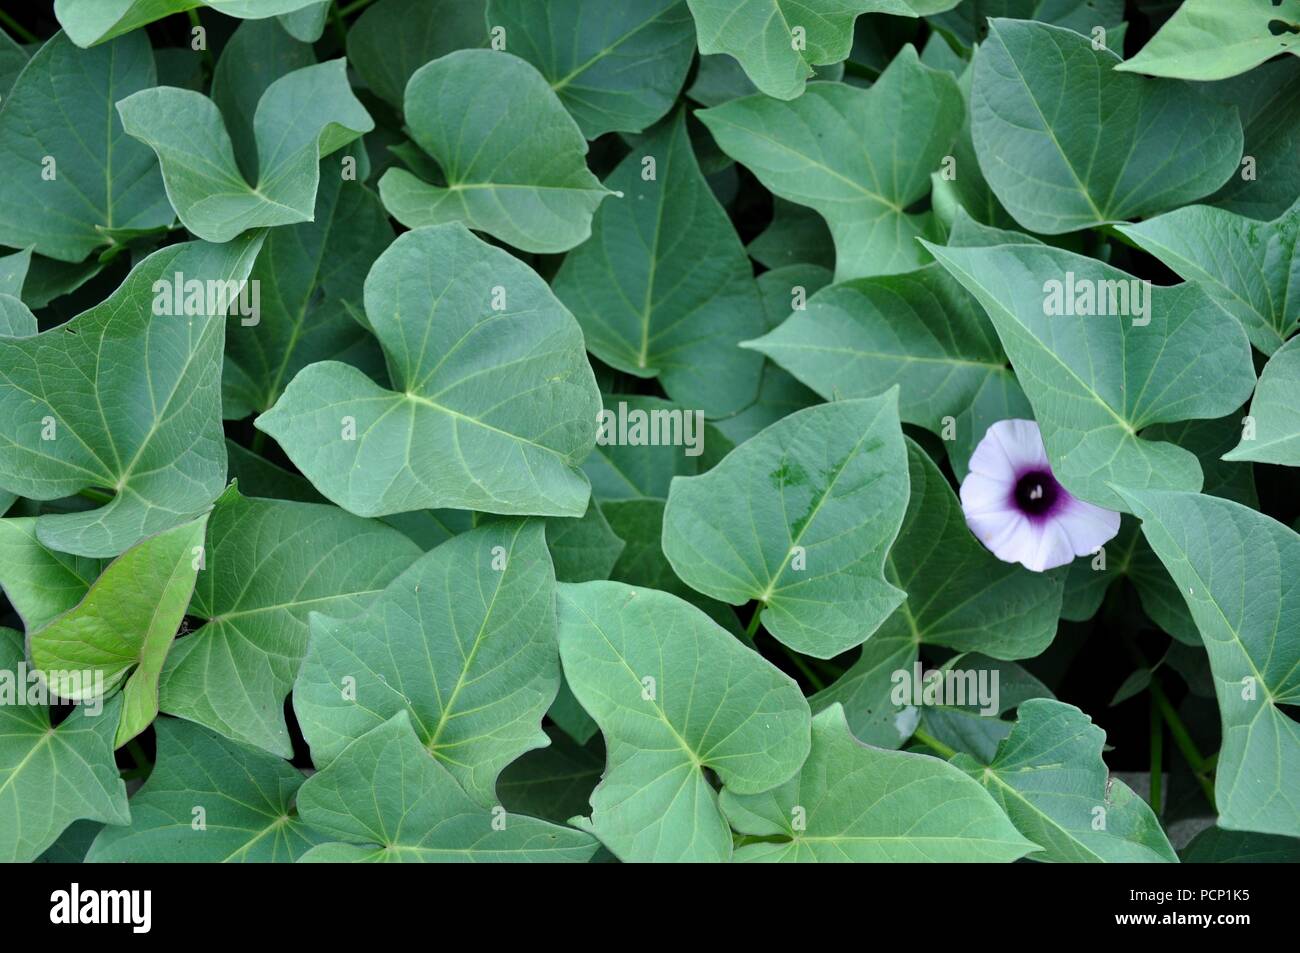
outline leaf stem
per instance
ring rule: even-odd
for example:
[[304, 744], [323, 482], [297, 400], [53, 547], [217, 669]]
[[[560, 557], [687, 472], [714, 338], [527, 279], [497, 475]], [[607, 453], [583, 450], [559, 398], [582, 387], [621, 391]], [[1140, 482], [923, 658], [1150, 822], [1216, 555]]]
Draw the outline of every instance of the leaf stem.
[[1149, 689], [1152, 700], [1159, 710], [1176, 745], [1192, 769], [1211, 806], [1215, 806], [1214, 787], [1209, 775], [1214, 771], [1211, 765], [1199, 752], [1189, 732], [1169, 700], [1158, 680], [1158, 676], [1153, 673]]
[[744, 633], [745, 640], [752, 644], [756, 634], [760, 626], [760, 619], [764, 606], [760, 603], [753, 612]]
[[1161, 814], [1162, 794], [1163, 725], [1162, 714], [1153, 692], [1149, 696], [1150, 762], [1149, 803], [1157, 816]]
[[133, 739], [127, 742], [126, 747], [127, 751], [136, 765], [136, 770], [142, 774], [148, 774], [152, 768], [152, 762], [137, 739]]
[[946, 760], [950, 759], [958, 753], [955, 749], [934, 737], [918, 726], [914, 731], [912, 737], [930, 748]]
[[[211, 51], [208, 47], [205, 39], [203, 44], [202, 53], [202, 59], [207, 74], [210, 78], [215, 72], [215, 64]], [[203, 29], [197, 8], [187, 11], [187, 16], [192, 27]]]
[[266, 432], [259, 430], [255, 430], [251, 442], [250, 448], [253, 453], [262, 456], [266, 440]]
[[102, 490], [88, 487], [78, 491], [76, 495], [101, 504], [105, 504], [109, 502], [114, 498], [113, 494], [107, 492]]
[[16, 21], [11, 15], [0, 9], [0, 23], [5, 26], [20, 39], [28, 43], [36, 43], [40, 42], [39, 38], [32, 32]]
[[331, 15], [330, 17], [334, 31], [341, 48], [346, 49], [347, 33], [347, 29], [343, 19], [343, 13], [337, 0], [331, 6]]
[[355, 0], [345, 6], [336, 7], [339, 18], [345, 17], [370, 5], [375, 0]]

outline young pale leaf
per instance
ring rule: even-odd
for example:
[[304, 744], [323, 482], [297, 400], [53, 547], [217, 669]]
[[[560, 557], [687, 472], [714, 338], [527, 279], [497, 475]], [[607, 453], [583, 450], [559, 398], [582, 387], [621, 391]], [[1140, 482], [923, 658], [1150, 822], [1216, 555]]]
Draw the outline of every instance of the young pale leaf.
[[0, 706], [0, 862], [26, 862], [36, 859], [74, 821], [81, 817], [113, 824], [127, 824], [130, 818], [124, 782], [119, 777], [113, 754], [113, 737], [123, 705], [118, 697], [107, 702], [101, 710], [78, 708], [56, 727], [51, 725], [50, 712], [44, 705], [24, 705], [27, 683], [17, 676], [24, 662], [23, 637], [12, 629], [0, 628], [0, 697], [5, 700]]
[[117, 103], [125, 131], [157, 152], [169, 199], [183, 225], [200, 238], [223, 243], [250, 229], [312, 220], [320, 171], [320, 160], [374, 127], [373, 121], [348, 86], [345, 59], [295, 69], [269, 85], [259, 101], [252, 125], [257, 144], [258, 184], [249, 186], [238, 166], [229, 134], [216, 104], [198, 92], [170, 87], [157, 87], [136, 93]]
[[950, 765], [933, 757], [866, 746], [852, 736], [840, 705], [832, 705], [813, 719], [811, 752], [799, 774], [785, 784], [759, 795], [742, 795], [723, 789], [721, 806], [737, 832], [763, 839], [737, 848], [736, 862], [876, 863], [955, 862], [1012, 862], [1037, 848], [1020, 834], [981, 786]]
[[908, 486], [906, 456], [894, 388], [880, 397], [823, 404], [790, 415], [740, 446], [707, 474], [673, 479], [664, 518], [663, 550], [679, 577], [699, 592], [738, 606], [754, 598], [762, 604], [763, 626], [777, 639], [804, 654], [827, 659], [863, 642], [906, 597], [883, 577], [883, 566], [907, 507]]
[[457, 536], [421, 558], [375, 599], [363, 615], [343, 620], [312, 614], [309, 648], [294, 691], [294, 709], [318, 767], [335, 761], [347, 745], [398, 712], [407, 711], [425, 751], [445, 765], [463, 789], [480, 804], [494, 805], [496, 777], [504, 767], [526, 751], [546, 745], [540, 722], [557, 693], [560, 675], [555, 633], [554, 576], [541, 521], [499, 520]]
[[941, 645], [962, 651], [977, 651], [1000, 660], [1035, 657], [1049, 645], [1056, 632], [1065, 578], [1065, 572], [1033, 573], [1016, 564], [1001, 562], [979, 543], [968, 529], [957, 497], [936, 464], [915, 444], [908, 440], [907, 452], [910, 497], [898, 538], [890, 550], [885, 569], [885, 579], [907, 594], [906, 600], [867, 641], [857, 662], [838, 680], [812, 699], [813, 708], [819, 711], [834, 703], [842, 704], [854, 735], [871, 743], [895, 749], [910, 736], [916, 723], [910, 697], [901, 703], [892, 700], [895, 672], [911, 673], [921, 644]]
[[[111, 488], [117, 495], [103, 507], [82, 512], [52, 513], [37, 517], [37, 538], [53, 550], [94, 557], [115, 556], [144, 538], [188, 520], [205, 510], [225, 485], [226, 460], [221, 423], [219, 383], [225, 318], [203, 287], [246, 279], [262, 241], [258, 235], [221, 246], [198, 242], [169, 246], [145, 258], [107, 300], [59, 327], [25, 338], [0, 339], [0, 486], [34, 500], [52, 500], [91, 487]], [[198, 284], [197, 298], [187, 285]]]
[[599, 396], [578, 325], [535, 272], [507, 252], [482, 242], [457, 223], [405, 232], [375, 261], [364, 284], [366, 318], [386, 353], [393, 390], [384, 389], [351, 365], [332, 361], [313, 364], [298, 373], [274, 407], [256, 419], [256, 427], [276, 438], [291, 459], [326, 497], [358, 515], [377, 516], [427, 508], [454, 507], [495, 513], [582, 516], [587, 506], [590, 485], [576, 466], [594, 445]]
[[1140, 51], [1114, 69], [1156, 76], [1201, 81], [1222, 79], [1243, 73], [1282, 53], [1300, 54], [1300, 0], [1236, 0], [1228, 4], [1220, 0], [1186, 0]]
[[956, 416], [966, 409], [989, 377], [1006, 371], [1006, 360], [994, 329], [975, 300], [940, 265], [932, 264], [910, 273], [852, 280], [821, 290], [773, 332], [741, 346], [759, 350], [827, 400], [874, 396], [898, 384], [901, 420], [940, 433], [946, 416]]
[[314, 848], [303, 858], [304, 862], [587, 862], [599, 845], [585, 833], [526, 816], [510, 815], [494, 803], [487, 807], [469, 798], [443, 764], [428, 756], [412, 727], [410, 716], [404, 709], [351, 743], [335, 761], [308, 780], [298, 792], [298, 808], [304, 822], [334, 841]]
[[158, 761], [144, 786], [130, 798], [130, 825], [104, 827], [86, 855], [86, 862], [170, 863], [293, 862], [326, 838], [303, 824], [294, 807], [294, 797], [305, 779], [301, 772], [281, 759], [230, 741], [189, 722], [164, 718], [156, 722]]
[[20, 616], [26, 629], [30, 631], [38, 628], [77, 604], [104, 568], [104, 561], [54, 551], [41, 544], [36, 533], [37, 519], [29, 517], [0, 519], [0, 585], [13, 608]]
[[1142, 521], [1143, 533], [1181, 590], [1207, 648], [1222, 720], [1223, 743], [1215, 771], [1215, 798], [1222, 828], [1300, 836], [1300, 815], [1294, 797], [1300, 786], [1300, 726], [1282, 707], [1300, 704], [1300, 612], [1300, 534], [1264, 515], [1234, 502], [1196, 494], [1120, 490]]
[[55, 14], [60, 24], [78, 46], [87, 47], [132, 31], [167, 16], [205, 6], [229, 16], [241, 18], [264, 18], [283, 15], [317, 4], [321, 0], [55, 0]]
[[328, 160], [322, 163], [322, 179], [316, 198], [314, 221], [271, 229], [253, 268], [250, 280], [258, 283], [258, 309], [256, 314], [232, 316], [226, 332], [226, 362], [222, 380], [224, 417], [234, 419], [271, 410], [292, 378], [308, 364], [337, 358], [375, 373], [383, 373], [383, 356], [376, 342], [354, 317], [361, 309], [364, 282], [370, 266], [394, 239], [392, 227], [376, 195], [356, 181], [346, 181], [334, 173]]
[[732, 838], [704, 769], [715, 772], [725, 788], [741, 794], [757, 794], [791, 778], [810, 751], [810, 714], [796, 683], [685, 602], [665, 593], [608, 581], [558, 586], [559, 641], [565, 676], [578, 700], [602, 729], [608, 754], [605, 775], [591, 796], [592, 816], [583, 822], [616, 856], [625, 861], [726, 861], [732, 854]]
[[1255, 385], [1249, 345], [1242, 328], [1195, 284], [1156, 288], [1096, 260], [1041, 245], [1006, 245], [984, 248], [926, 246], [981, 303], [990, 316], [1035, 413], [1056, 476], [1073, 495], [1108, 509], [1125, 510], [1125, 503], [1110, 486], [1197, 490], [1203, 474], [1194, 454], [1179, 447], [1139, 435], [1152, 424], [1219, 417], [1239, 408]]
[[[363, 12], [347, 32], [347, 58], [372, 91], [398, 110], [402, 110], [405, 89], [412, 75], [426, 63], [457, 50], [484, 46], [488, 39], [485, 14], [487, 0], [381, 0]], [[507, 43], [516, 38], [508, 36]]]
[[782, 100], [792, 100], [804, 93], [806, 81], [814, 75], [813, 67], [837, 63], [848, 57], [852, 46], [855, 22], [860, 14], [872, 12], [916, 17], [952, 7], [960, 0], [687, 0], [696, 25], [701, 54], [730, 54], [736, 58], [759, 91]]
[[167, 227], [174, 219], [154, 157], [148, 149], [127, 137], [113, 105], [122, 98], [156, 85], [154, 59], [147, 37], [142, 33], [120, 39], [95, 50], [81, 51], [61, 32], [43, 45], [22, 70], [11, 92], [5, 91], [0, 116], [0, 164], [9, 171], [0, 194], [0, 244], [19, 248], [32, 247], [38, 253], [66, 262], [80, 262], [98, 248], [113, 243], [116, 234]]
[[1282, 215], [1272, 222], [1260, 222], [1221, 209], [1200, 205], [1182, 208], [1135, 225], [1121, 226], [1117, 228], [1188, 281], [1196, 281], [1218, 304], [1241, 322], [1254, 347], [1271, 356], [1300, 326], [1300, 199]]
[[686, 77], [695, 50], [693, 21], [684, 0], [623, 0], [617, 4], [601, 0], [551, 0], [543, 4], [527, 0], [489, 0], [487, 22], [494, 28], [504, 28], [508, 49], [536, 67], [548, 81], [589, 140], [611, 131], [640, 132], [668, 113]]
[[419, 147], [435, 159], [445, 177], [445, 185], [432, 185], [401, 169], [389, 169], [379, 181], [380, 194], [390, 214], [410, 228], [458, 221], [528, 252], [562, 252], [580, 244], [590, 236], [592, 214], [609, 193], [586, 167], [587, 142], [545, 78], [533, 66], [509, 53], [462, 49], [425, 65], [413, 75], [405, 90], [405, 115], [411, 136]]
[[1189, 85], [1173, 82], [1153, 82], [1113, 70], [1120, 58], [1107, 48], [1096, 49], [1087, 36], [1043, 23], [993, 19], [988, 39], [976, 54], [971, 99], [972, 136], [981, 171], [1005, 209], [1025, 228], [1043, 234], [1058, 234], [1113, 221], [1153, 215], [1214, 192], [1235, 170], [1244, 142], [1236, 108], [1214, 101]]
[[1038, 698], [1025, 701], [1018, 707], [1018, 719], [1009, 736], [998, 747], [996, 757], [986, 765], [968, 754], [957, 754], [951, 762], [979, 781], [1002, 807], [1020, 832], [1043, 849], [1032, 859], [1053, 862], [1177, 862], [1177, 857], [1151, 808], [1123, 782], [1110, 777], [1101, 755], [1106, 736], [1080, 709], [1051, 699]]
[[204, 532], [208, 519], [206, 515], [143, 540], [108, 565], [76, 606], [29, 633], [28, 644], [33, 664], [45, 673], [53, 691], [64, 698], [82, 702], [97, 697], [97, 685], [85, 683], [84, 673], [102, 674], [104, 691], [111, 691], [123, 683], [124, 709], [117, 729], [116, 746], [120, 747], [146, 729], [158, 714], [158, 683], [162, 668], [192, 595], [199, 565], [203, 558]]
[[1252, 461], [1300, 467], [1300, 337], [1296, 337], [1280, 348], [1265, 365], [1251, 402], [1249, 417], [1255, 428], [1242, 438], [1237, 447], [1224, 455], [1223, 459], [1233, 461]]
[[679, 112], [633, 149], [605, 184], [626, 197], [600, 207], [593, 221], [592, 238], [567, 255], [553, 283], [554, 292], [581, 323], [589, 350], [608, 365], [639, 377], [657, 376], [672, 400], [688, 408], [701, 408], [710, 418], [737, 412], [755, 399], [763, 359], [736, 347], [738, 342], [762, 332], [762, 306], [750, 263], [725, 211], [718, 203], [698, 167], [689, 139], [684, 112]]
[[[829, 223], [836, 250], [836, 280], [908, 271], [930, 260], [914, 239], [938, 234], [930, 212], [910, 213], [906, 209], [928, 193], [931, 171], [938, 168], [961, 124], [962, 97], [953, 75], [922, 65], [911, 45], [905, 47], [869, 91], [842, 84], [814, 84], [803, 97], [788, 103], [762, 96], [750, 97], [698, 112], [723, 151], [751, 170], [766, 187], [780, 197], [817, 210]], [[873, 130], [864, 140], [863, 129]]]
[[209, 622], [175, 644], [162, 673], [160, 710], [194, 721], [232, 739], [289, 759], [294, 753], [284, 717], [284, 705], [307, 649], [309, 612], [321, 612], [340, 619], [355, 617], [395, 578], [419, 557], [422, 551], [399, 531], [330, 506], [245, 498], [232, 488], [221, 498], [210, 517], [204, 566], [198, 578], [189, 614]]

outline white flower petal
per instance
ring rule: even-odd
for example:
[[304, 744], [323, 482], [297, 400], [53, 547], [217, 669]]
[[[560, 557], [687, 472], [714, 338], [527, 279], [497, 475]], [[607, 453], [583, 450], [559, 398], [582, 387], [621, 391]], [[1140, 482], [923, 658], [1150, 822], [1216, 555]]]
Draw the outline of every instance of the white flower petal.
[[1057, 512], [1053, 513], [1052, 520], [1069, 540], [1075, 555], [1084, 555], [1092, 553], [1117, 535], [1120, 525], [1120, 514], [1070, 496], [1063, 501]]
[[974, 515], [991, 511], [1002, 511], [1010, 508], [1013, 483], [1007, 480], [1002, 480], [972, 471], [962, 483], [960, 489], [960, 498], [963, 510], [968, 519]]
[[1050, 465], [1038, 425], [1032, 420], [1010, 419], [997, 422], [989, 427], [984, 441], [995, 441], [1000, 447], [1003, 454], [1015, 472], [1019, 473], [1031, 469], [1050, 469]]

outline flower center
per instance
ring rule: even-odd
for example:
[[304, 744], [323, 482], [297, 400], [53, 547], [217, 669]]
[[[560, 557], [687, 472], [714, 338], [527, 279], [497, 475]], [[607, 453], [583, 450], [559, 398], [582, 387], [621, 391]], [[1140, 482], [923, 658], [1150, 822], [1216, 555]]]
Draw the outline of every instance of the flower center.
[[1050, 471], [1042, 470], [1033, 470], [1022, 474], [1017, 481], [1014, 492], [1016, 504], [1021, 511], [1030, 516], [1041, 516], [1049, 512], [1055, 505], [1060, 495], [1060, 487]]

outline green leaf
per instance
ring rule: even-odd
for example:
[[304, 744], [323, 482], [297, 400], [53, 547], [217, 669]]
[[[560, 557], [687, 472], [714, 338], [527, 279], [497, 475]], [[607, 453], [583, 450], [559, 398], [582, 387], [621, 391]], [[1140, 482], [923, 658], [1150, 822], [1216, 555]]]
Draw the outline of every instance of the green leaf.
[[[815, 209], [829, 224], [836, 251], [836, 280], [908, 271], [930, 260], [914, 238], [938, 235], [931, 213], [911, 213], [906, 210], [929, 192], [930, 173], [948, 152], [962, 120], [962, 98], [953, 75], [922, 65], [912, 47], [906, 45], [869, 91], [842, 84], [815, 84], [797, 100], [788, 103], [757, 95], [698, 112], [723, 151], [751, 170], [764, 186], [780, 197]], [[864, 140], [863, 129], [873, 130]]]
[[1229, 4], [1214, 0], [1186, 0], [1140, 51], [1114, 69], [1156, 76], [1202, 81], [1222, 79], [1246, 72], [1274, 56], [1287, 52], [1300, 56], [1300, 0], [1242, 0]]
[[151, 863], [292, 862], [325, 838], [304, 825], [292, 803], [305, 778], [301, 771], [272, 755], [231, 742], [189, 722], [163, 718], [156, 723], [158, 758], [146, 783], [130, 799], [130, 826], [104, 828], [91, 847], [86, 862]]
[[871, 863], [960, 862], [1010, 862], [1037, 848], [1018, 833], [1001, 810], [979, 785], [950, 765], [932, 757], [865, 746], [851, 735], [842, 707], [834, 705], [814, 717], [811, 752], [799, 774], [781, 786], [760, 795], [739, 795], [724, 789], [721, 799], [723, 810], [738, 832], [764, 838], [736, 849], [737, 862]]
[[1198, 283], [1223, 309], [1240, 321], [1253, 345], [1271, 356], [1300, 326], [1300, 309], [1289, 303], [1300, 300], [1300, 199], [1272, 222], [1260, 222], [1217, 208], [1199, 205], [1182, 208], [1135, 225], [1121, 226], [1117, 228], [1184, 278]]
[[694, 411], [652, 396], [613, 394], [603, 396], [603, 407], [608, 425], [592, 452], [582, 463], [582, 469], [591, 481], [593, 497], [601, 501], [643, 498], [667, 499], [672, 478], [678, 475], [693, 476], [706, 469], [704, 450], [711, 434], [707, 425], [701, 428], [697, 417], [690, 417], [699, 453], [690, 453], [690, 445], [676, 446], [650, 442], [653, 420], [671, 421], [681, 414], [683, 443], [687, 418]]
[[1140, 433], [1152, 424], [1219, 417], [1239, 407], [1252, 389], [1254, 376], [1248, 343], [1242, 329], [1195, 284], [1156, 288], [1096, 260], [1040, 245], [1006, 245], [984, 248], [926, 247], [981, 303], [990, 316], [1035, 413], [1055, 475], [1073, 495], [1108, 509], [1126, 509], [1111, 486], [1197, 490], [1202, 483], [1202, 471], [1193, 453], [1170, 444], [1144, 438]]
[[1300, 839], [1226, 830], [1219, 827], [1210, 827], [1200, 832], [1181, 852], [1181, 858], [1184, 863], [1300, 863]]
[[259, 100], [253, 122], [258, 172], [255, 186], [248, 184], [236, 161], [231, 140], [218, 107], [201, 93], [172, 87], [157, 87], [138, 92], [117, 103], [124, 130], [157, 152], [168, 197], [182, 223], [195, 235], [211, 242], [225, 242], [250, 229], [312, 220], [319, 180], [319, 161], [374, 127], [373, 121], [347, 85], [346, 60], [340, 59], [291, 71], [270, 84]]
[[[117, 495], [104, 507], [83, 512], [47, 514], [37, 518], [38, 539], [52, 549], [93, 557], [116, 555], [145, 537], [195, 517], [220, 493], [225, 481], [225, 456], [220, 419], [219, 381], [224, 315], [202, 313], [154, 317], [155, 281], [169, 289], [178, 273], [187, 281], [242, 281], [248, 274], [262, 237], [221, 246], [193, 243], [169, 246], [144, 259], [106, 301], [59, 327], [25, 338], [0, 338], [0, 486], [32, 499], [49, 501], [94, 486], [113, 488]], [[171, 300], [170, 289], [159, 296]]]
[[502, 813], [496, 806], [483, 806], [466, 795], [446, 768], [424, 751], [406, 711], [399, 712], [350, 744], [330, 765], [311, 777], [298, 792], [298, 807], [304, 822], [334, 841], [315, 848], [302, 859], [307, 862], [586, 862], [599, 846], [589, 835], [530, 817]]
[[294, 38], [304, 43], [314, 43], [321, 38], [331, 4], [330, 0], [314, 0], [314, 5], [302, 7], [289, 13], [279, 14], [278, 21], [282, 28]]
[[427, 508], [452, 507], [499, 513], [580, 516], [586, 511], [590, 485], [576, 466], [594, 444], [599, 396], [577, 324], [532, 270], [505, 251], [486, 244], [455, 223], [403, 233], [375, 262], [365, 282], [366, 316], [386, 354], [393, 390], [383, 389], [354, 367], [336, 361], [313, 364], [299, 372], [275, 406], [254, 423], [277, 440], [291, 459], [326, 497], [358, 515], [376, 516]]
[[485, 46], [488, 39], [485, 13], [488, 0], [380, 0], [361, 14], [347, 32], [347, 59], [374, 93], [398, 110], [403, 109], [405, 89], [412, 75], [424, 64], [457, 50]]
[[608, 753], [605, 774], [591, 797], [592, 816], [583, 822], [621, 861], [726, 861], [732, 854], [732, 838], [704, 769], [714, 771], [725, 788], [739, 794], [758, 794], [792, 777], [809, 752], [810, 714], [795, 682], [710, 621], [703, 613], [669, 594], [610, 581], [558, 586], [559, 642], [565, 675], [576, 697], [601, 727]]
[[1184, 83], [1149, 81], [1114, 70], [1119, 56], [1071, 30], [1040, 23], [992, 19], [989, 36], [976, 55], [971, 100], [972, 136], [981, 171], [998, 199], [1021, 226], [1042, 234], [1058, 234], [1107, 222], [1150, 216], [1214, 192], [1234, 172], [1242, 150], [1242, 130], [1235, 108], [1215, 101]]
[[910, 672], [922, 644], [940, 645], [961, 651], [976, 651], [998, 659], [1029, 658], [1046, 650], [1056, 632], [1065, 578], [1065, 571], [1036, 573], [998, 559], [980, 544], [967, 527], [960, 502], [936, 464], [914, 442], [906, 442], [910, 497], [904, 519], [885, 565], [885, 580], [906, 593], [906, 599], [867, 641], [857, 662], [842, 677], [811, 700], [815, 711], [841, 702], [853, 733], [867, 742], [895, 748], [909, 737], [916, 723], [910, 704], [892, 702], [893, 674], [899, 671]]
[[318, 767], [334, 762], [348, 744], [401, 711], [408, 711], [421, 743], [477, 802], [492, 806], [498, 772], [525, 752], [546, 744], [540, 721], [556, 695], [560, 676], [555, 633], [554, 576], [541, 521], [500, 520], [458, 535], [421, 558], [374, 600], [364, 614], [341, 620], [317, 614], [311, 616], [311, 641], [294, 692], [294, 709]]
[[546, 522], [546, 536], [557, 580], [565, 582], [583, 582], [598, 579], [607, 579], [624, 547], [624, 542], [614, 533], [594, 498], [588, 505], [587, 512], [580, 518], [553, 517]]
[[284, 704], [308, 648], [308, 613], [319, 612], [341, 619], [354, 618], [377, 598], [382, 590], [421, 555], [420, 549], [397, 530], [329, 506], [246, 498], [233, 488], [221, 498], [210, 517], [204, 567], [198, 578], [189, 614], [208, 622], [175, 644], [161, 677], [160, 709], [201, 724], [228, 738], [264, 749], [283, 758], [293, 757], [293, 749], [284, 716]]
[[1053, 862], [1177, 862], [1177, 858], [1151, 808], [1124, 783], [1110, 776], [1101, 755], [1106, 736], [1080, 709], [1051, 699], [1029, 699], [1019, 706], [1018, 719], [1009, 736], [999, 745], [996, 758], [986, 764], [966, 754], [956, 754], [951, 763], [967, 772], [985, 787], [1019, 831], [1044, 850], [1032, 859]]
[[1269, 220], [1282, 215], [1300, 195], [1300, 59], [1284, 58], [1264, 65], [1233, 79], [1209, 86], [1211, 95], [1237, 106], [1243, 123], [1245, 140], [1241, 170], [1206, 201], [1210, 204], [1260, 220]]
[[852, 46], [855, 20], [863, 13], [876, 12], [916, 16], [953, 6], [957, 0], [765, 0], [688, 0], [696, 25], [700, 53], [709, 54], [727, 53], [735, 57], [761, 92], [786, 101], [804, 94], [805, 82], [814, 75], [813, 67], [837, 63], [848, 58]]
[[897, 534], [907, 502], [906, 453], [897, 414], [897, 391], [893, 389], [880, 397], [823, 404], [790, 415], [740, 446], [706, 475], [674, 479], [664, 517], [663, 549], [678, 576], [697, 591], [737, 606], [755, 598], [762, 604], [764, 628], [780, 641], [804, 654], [827, 659], [863, 642], [902, 601], [906, 594], [888, 583], [882, 575], [886, 554]]
[[32, 247], [38, 253], [67, 262], [80, 262], [97, 249], [113, 243], [116, 232], [167, 227], [174, 220], [154, 158], [147, 148], [127, 138], [113, 105], [117, 100], [155, 85], [156, 73], [148, 39], [140, 33], [90, 51], [79, 50], [61, 32], [44, 44], [24, 67], [0, 109], [0, 164], [10, 171], [0, 192], [0, 244], [19, 248]]
[[703, 409], [710, 418], [736, 412], [754, 400], [758, 387], [762, 358], [737, 348], [738, 342], [762, 332], [761, 303], [748, 258], [727, 216], [709, 189], [693, 155], [683, 112], [679, 112], [632, 150], [605, 183], [626, 197], [600, 207], [593, 221], [591, 239], [567, 255], [553, 283], [555, 294], [577, 316], [590, 351], [608, 365], [639, 377], [657, 377], [671, 398], [686, 407]]
[[1100, 26], [1107, 30], [1109, 43], [1114, 48], [1113, 34], [1123, 29], [1125, 0], [981, 0], [977, 3], [961, 3], [953, 9], [930, 17], [931, 26], [954, 38], [961, 47], [972, 48], [987, 35], [987, 20], [991, 17], [1004, 17], [1023, 20], [1037, 20], [1067, 28], [1088, 36], [1095, 27]]
[[683, 84], [695, 50], [693, 22], [684, 0], [627, 0], [612, 4], [602, 0], [552, 0], [544, 5], [528, 0], [490, 0], [486, 19], [493, 28], [504, 27], [508, 49], [539, 69], [589, 140], [611, 131], [640, 132], [667, 114]]
[[446, 179], [445, 185], [432, 185], [401, 169], [389, 169], [379, 181], [380, 194], [389, 213], [409, 229], [458, 221], [528, 252], [563, 252], [589, 238], [593, 213], [609, 193], [585, 166], [586, 140], [544, 77], [534, 67], [511, 54], [484, 50], [459, 50], [425, 65], [413, 75], [405, 90], [405, 118], [414, 143], [436, 160]]
[[320, 0], [55, 0], [55, 14], [60, 24], [79, 46], [87, 47], [129, 32], [167, 16], [205, 6], [229, 16], [241, 18], [265, 18], [287, 14], [315, 4]]
[[[21, 299], [22, 291], [31, 263], [31, 248], [8, 255], [0, 256], [0, 295]], [[25, 315], [29, 313], [17, 308], [5, 308], [0, 316], [0, 332], [9, 336], [24, 336], [37, 333], [37, 327], [26, 319]]]
[[124, 707], [115, 742], [118, 748], [148, 728], [158, 713], [158, 684], [161, 671], [193, 592], [204, 541], [207, 515], [145, 539], [109, 564], [77, 605], [31, 632], [28, 641], [33, 664], [45, 673], [53, 691], [64, 698], [80, 702], [98, 697], [98, 685], [85, 685], [84, 672], [102, 676], [104, 692], [123, 686]]
[[512, 812], [532, 815], [563, 824], [568, 819], [587, 810], [591, 792], [599, 781], [604, 767], [604, 759], [598, 750], [594, 752], [573, 742], [561, 732], [552, 730], [547, 733], [552, 742], [548, 747], [528, 752], [505, 769], [498, 783], [498, 791], [504, 806]]
[[1222, 722], [1223, 741], [1215, 772], [1215, 798], [1222, 828], [1297, 836], [1300, 832], [1300, 813], [1294, 795], [1300, 784], [1300, 726], [1282, 707], [1300, 703], [1300, 630], [1293, 623], [1300, 610], [1300, 591], [1294, 584], [1300, 569], [1300, 535], [1269, 517], [1233, 502], [1196, 494], [1122, 491], [1143, 524], [1143, 533], [1179, 587], [1204, 640], [1209, 656]]
[[1226, 461], [1252, 461], [1300, 467], [1300, 336], [1292, 339], [1273, 355], [1264, 368], [1251, 403], [1249, 416], [1253, 419], [1254, 430], [1245, 434], [1237, 447], [1223, 456]]
[[75, 606], [102, 571], [104, 561], [54, 551], [41, 544], [37, 537], [35, 517], [0, 519], [0, 586], [27, 630], [34, 630]]
[[833, 270], [835, 266], [835, 252], [834, 243], [825, 219], [815, 211], [802, 205], [789, 202], [779, 196], [773, 196], [773, 219], [766, 229], [749, 243], [747, 250], [752, 258], [769, 269], [776, 269], [789, 265], [810, 264]]
[[944, 441], [953, 470], [959, 482], [965, 479], [968, 472], [970, 458], [992, 423], [1008, 419], [1033, 419], [1033, 410], [1013, 372], [1009, 370], [990, 374], [983, 382], [973, 396], [970, 403], [956, 418], [954, 440]]
[[900, 419], [940, 433], [946, 416], [955, 416], [967, 408], [989, 377], [1006, 371], [1006, 360], [994, 329], [975, 300], [936, 263], [910, 273], [851, 280], [821, 290], [777, 328], [761, 338], [741, 344], [762, 352], [826, 400], [874, 396], [898, 384]]
[[0, 706], [0, 861], [27, 862], [36, 859], [75, 819], [84, 818], [122, 825], [130, 820], [125, 788], [113, 760], [113, 736], [121, 711], [121, 701], [115, 698], [98, 710], [81, 706], [57, 726], [51, 725], [50, 712], [45, 706], [21, 704], [27, 687], [25, 679], [14, 680], [24, 663], [23, 636], [10, 629], [0, 628], [0, 670], [4, 675], [3, 693], [19, 693]]
[[226, 328], [226, 364], [222, 380], [224, 417], [235, 419], [271, 410], [292, 378], [307, 365], [324, 360], [343, 360], [376, 374], [383, 372], [382, 352], [368, 331], [354, 318], [362, 306], [363, 285], [370, 266], [394, 239], [393, 229], [376, 195], [359, 183], [328, 173], [329, 161], [322, 164], [323, 179], [316, 197], [314, 221], [271, 229], [249, 277], [259, 287], [256, 314], [233, 316]]

